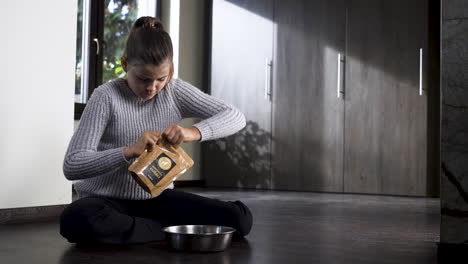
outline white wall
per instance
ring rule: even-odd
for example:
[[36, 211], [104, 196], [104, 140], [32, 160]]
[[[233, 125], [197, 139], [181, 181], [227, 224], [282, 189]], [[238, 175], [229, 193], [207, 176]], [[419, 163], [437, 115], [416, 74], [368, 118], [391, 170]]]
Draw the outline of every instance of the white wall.
[[15, 0], [2, 2], [0, 21], [0, 49], [2, 53], [0, 67], [0, 123], [2, 127], [0, 131], [0, 209], [9, 208], [62, 204], [71, 203], [71, 183], [64, 178], [62, 171], [62, 163], [66, 148], [73, 132], [75, 48], [76, 36], [76, 21], [77, 5], [76, 0]]

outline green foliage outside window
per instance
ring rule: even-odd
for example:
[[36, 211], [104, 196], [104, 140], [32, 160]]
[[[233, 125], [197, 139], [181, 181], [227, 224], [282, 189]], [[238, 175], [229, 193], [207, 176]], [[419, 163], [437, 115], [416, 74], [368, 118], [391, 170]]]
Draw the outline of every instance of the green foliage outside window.
[[103, 71], [103, 83], [119, 77], [123, 77], [125, 74], [120, 64], [120, 59], [124, 52], [126, 39], [134, 22], [137, 18], [138, 10], [138, 5], [137, 0], [106, 0], [105, 4], [104, 35]]

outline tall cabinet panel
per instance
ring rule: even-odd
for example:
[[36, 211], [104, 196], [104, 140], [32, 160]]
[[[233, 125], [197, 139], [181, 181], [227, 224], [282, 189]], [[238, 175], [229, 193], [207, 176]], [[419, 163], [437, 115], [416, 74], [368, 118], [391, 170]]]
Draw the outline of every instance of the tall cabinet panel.
[[428, 121], [428, 94], [436, 94], [436, 89], [428, 89], [433, 82], [427, 82], [433, 58], [437, 51], [429, 42], [428, 11], [428, 0], [255, 0], [213, 0], [211, 71], [211, 93], [240, 108], [247, 118], [247, 127], [235, 135], [203, 144], [203, 174], [208, 186], [242, 187], [287, 190], [432, 196], [434, 182], [427, 170], [432, 138]]
[[273, 41], [273, 1], [269, 0], [213, 0], [212, 30], [211, 77], [211, 94], [236, 106], [245, 114], [247, 121], [247, 127], [233, 136], [209, 142], [203, 145], [203, 172], [207, 186], [219, 186], [261, 188], [271, 189], [271, 173], [270, 169], [271, 149], [271, 103], [270, 99], [271, 75], [271, 67], [269, 63], [272, 59]]
[[370, 193], [405, 195], [426, 195], [426, 171], [427, 97], [425, 92], [419, 93], [426, 86], [424, 66], [427, 47], [427, 1], [423, 0], [351, 0], [348, 11], [347, 52], [346, 63], [345, 128], [345, 157], [344, 180], [345, 192]]
[[338, 90], [342, 88], [341, 78], [343, 62], [339, 60], [345, 49], [345, 8], [343, 0], [305, 0], [285, 1], [277, 0], [275, 4], [276, 39], [275, 44], [273, 103], [273, 187], [277, 189], [343, 192], [343, 117], [344, 109], [343, 100]]

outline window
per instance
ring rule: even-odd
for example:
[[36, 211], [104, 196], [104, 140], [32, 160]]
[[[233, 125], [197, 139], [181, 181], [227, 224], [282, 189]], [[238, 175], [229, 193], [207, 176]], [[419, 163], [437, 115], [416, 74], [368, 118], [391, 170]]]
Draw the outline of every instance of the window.
[[134, 21], [139, 17], [144, 16], [156, 16], [159, 10], [158, 5], [161, 2], [157, 0], [78, 0], [77, 43], [75, 85], [75, 119], [79, 119], [85, 106], [87, 101], [95, 88], [103, 83], [123, 76], [124, 72], [120, 64], [120, 58], [123, 54], [126, 38]]

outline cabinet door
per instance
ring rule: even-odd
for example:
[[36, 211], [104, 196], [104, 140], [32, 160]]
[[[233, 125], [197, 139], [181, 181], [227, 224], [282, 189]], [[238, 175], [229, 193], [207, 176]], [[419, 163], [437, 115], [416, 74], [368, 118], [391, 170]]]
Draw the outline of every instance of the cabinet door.
[[275, 21], [276, 25], [273, 100], [273, 185], [274, 189], [343, 192], [343, 99], [337, 97], [338, 80], [339, 54], [343, 55], [345, 40], [345, 8], [342, 0], [303, 0], [285, 1], [277, 0], [275, 4]]
[[426, 117], [427, 99], [425, 94], [420, 95], [420, 49], [422, 48], [424, 56], [426, 50], [427, 18], [426, 0], [351, 0], [349, 7], [347, 40], [345, 114], [345, 173], [344, 178], [345, 192], [371, 193], [403, 195], [426, 195]]
[[270, 154], [271, 145], [271, 100], [265, 96], [271, 74], [266, 61], [272, 59], [273, 31], [273, 1], [267, 0], [250, 1], [246, 0], [213, 0], [211, 71], [211, 94], [228, 102], [239, 108], [245, 114], [247, 121], [246, 128], [232, 136], [203, 144], [203, 171], [207, 186], [263, 188], [269, 189], [271, 185]]

